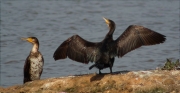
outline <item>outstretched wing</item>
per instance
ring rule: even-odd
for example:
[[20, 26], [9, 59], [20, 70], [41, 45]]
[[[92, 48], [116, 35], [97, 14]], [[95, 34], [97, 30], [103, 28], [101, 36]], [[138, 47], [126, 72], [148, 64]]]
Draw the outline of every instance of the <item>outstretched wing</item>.
[[165, 36], [161, 34], [149, 29], [142, 26], [134, 25], [130, 25], [123, 33], [121, 36], [116, 39], [115, 43], [117, 47], [115, 51], [116, 52], [118, 57], [122, 57], [123, 56], [127, 53], [133, 50], [142, 46], [152, 45], [162, 43], [166, 40]]
[[70, 57], [69, 58], [78, 62], [84, 63], [88, 63], [89, 61], [94, 62], [95, 62], [100, 58], [101, 54], [100, 50], [101, 44], [102, 43], [95, 43], [84, 40], [84, 39], [77, 35], [73, 35], [73, 36], [64, 41], [57, 49], [54, 53], [54, 56], [53, 56], [55, 60], [61, 59], [65, 59], [66, 57]]

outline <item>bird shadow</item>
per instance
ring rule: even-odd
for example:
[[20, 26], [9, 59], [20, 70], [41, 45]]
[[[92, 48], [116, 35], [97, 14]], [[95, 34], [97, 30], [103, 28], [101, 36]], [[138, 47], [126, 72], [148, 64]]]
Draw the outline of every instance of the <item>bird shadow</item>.
[[101, 80], [106, 74], [104, 73], [102, 74], [97, 74], [94, 76], [90, 78], [90, 82], [97, 81]]
[[97, 74], [94, 76], [90, 78], [90, 82], [97, 81], [101, 80], [105, 75], [111, 74], [111, 75], [124, 74], [130, 72], [130, 71], [125, 70], [123, 71], [118, 71], [111, 73], [107, 73]]

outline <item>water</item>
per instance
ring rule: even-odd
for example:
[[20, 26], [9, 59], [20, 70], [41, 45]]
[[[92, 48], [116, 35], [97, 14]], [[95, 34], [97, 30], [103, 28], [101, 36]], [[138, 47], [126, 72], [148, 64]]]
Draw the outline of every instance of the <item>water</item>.
[[[110, 1], [86, 1], [82, 0], [62, 1], [38, 1], [34, 0], [32, 1], [28, 0], [24, 1], [20, 0], [14, 1], [3, 0], [1, 3], [1, 80], [0, 82], [1, 86], [5, 87], [13, 85], [22, 84], [23, 82], [23, 68], [25, 60], [29, 53], [32, 47], [30, 43], [20, 40], [21, 37], [25, 37], [34, 36], [38, 38], [40, 43], [40, 51], [43, 55], [45, 61], [44, 68], [41, 79], [64, 76], [79, 74], [83, 74], [92, 73], [98, 72], [98, 69], [94, 69], [90, 70], [88, 68], [92, 63], [87, 64], [83, 64], [73, 61], [69, 59], [54, 61], [53, 54], [57, 47], [65, 40], [69, 37], [75, 34], [79, 35], [83, 38], [87, 40], [96, 42], [100, 41], [104, 38], [106, 33], [108, 32], [108, 28], [105, 23], [102, 17], [105, 17], [114, 20], [116, 24], [116, 29], [114, 35], [115, 40], [130, 24], [142, 25], [158, 32], [167, 36], [167, 39], [165, 43], [153, 46], [142, 47], [131, 52], [127, 54], [122, 58], [116, 58], [114, 66], [112, 71], [119, 71], [126, 70], [130, 71], [135, 70], [145, 70], [154, 69], [163, 66], [167, 58], [178, 59], [179, 57], [179, 19], [179, 0], [161, 0], [163, 1], [158, 0], [144, 1], [139, 0], [135, 1], [131, 0], [125, 1], [127, 0], [120, 1], [116, 0]], [[109, 68], [101, 71], [104, 72], [109, 72]]]

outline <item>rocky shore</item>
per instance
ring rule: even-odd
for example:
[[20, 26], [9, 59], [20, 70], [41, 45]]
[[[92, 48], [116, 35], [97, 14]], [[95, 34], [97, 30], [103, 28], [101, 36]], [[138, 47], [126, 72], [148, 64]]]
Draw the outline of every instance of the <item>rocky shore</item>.
[[142, 71], [122, 72], [124, 71], [111, 74], [101, 74], [103, 75], [96, 74], [80, 75], [63, 77], [51, 78], [43, 79], [30, 82], [26, 83], [22, 85], [16, 85], [5, 88], [4, 87], [0, 87], [0, 93], [180, 93], [180, 70], [170, 70], [172, 71], [164, 70], [153, 70], [151, 71]]

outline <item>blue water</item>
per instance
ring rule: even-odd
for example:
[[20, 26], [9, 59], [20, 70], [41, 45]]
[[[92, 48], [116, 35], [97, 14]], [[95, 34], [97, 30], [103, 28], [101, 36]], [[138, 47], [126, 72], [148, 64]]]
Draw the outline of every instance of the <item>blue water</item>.
[[[1, 59], [1, 76], [0, 85], [4, 87], [21, 84], [23, 83], [23, 68], [26, 57], [28, 56], [32, 46], [31, 44], [20, 39], [22, 37], [27, 37], [34, 36], [38, 38], [40, 43], [40, 51], [43, 55], [45, 60], [44, 69], [42, 74], [41, 79], [64, 76], [80, 74], [95, 73], [99, 70], [94, 68], [95, 69], [89, 70], [88, 68], [92, 63], [87, 64], [83, 64], [67, 59], [62, 60], [54, 61], [53, 57], [53, 53], [61, 43], [69, 37], [75, 34], [79, 35], [83, 38], [87, 40], [96, 42], [100, 41], [104, 38], [106, 33], [108, 32], [108, 28], [104, 21], [102, 18], [103, 16], [112, 20], [116, 23], [116, 29], [114, 35], [114, 40], [121, 35], [124, 30], [130, 25], [134, 24], [138, 25], [142, 25], [146, 27], [156, 31], [162, 34], [167, 36], [166, 42], [162, 44], [151, 46], [142, 47], [130, 52], [121, 58], [116, 58], [114, 66], [112, 71], [119, 71], [126, 70], [130, 71], [135, 70], [148, 70], [163, 66], [166, 60], [166, 58], [170, 58], [174, 60], [178, 59], [180, 55], [179, 50], [180, 45], [179, 40], [180, 36], [179, 31], [180, 27], [179, 26], [179, 0], [153, 0], [149, 1], [145, 0], [114, 0], [110, 1], [98, 0], [83, 0], [61, 1], [29, 0], [20, 0], [14, 1], [10, 0], [3, 0], [1, 3]], [[109, 72], [109, 69], [105, 69], [101, 72]]]

